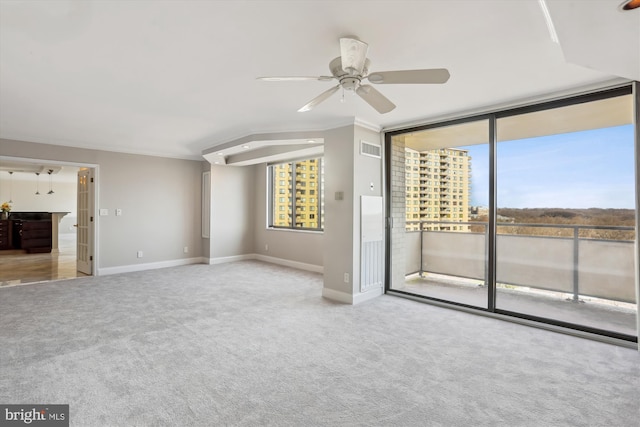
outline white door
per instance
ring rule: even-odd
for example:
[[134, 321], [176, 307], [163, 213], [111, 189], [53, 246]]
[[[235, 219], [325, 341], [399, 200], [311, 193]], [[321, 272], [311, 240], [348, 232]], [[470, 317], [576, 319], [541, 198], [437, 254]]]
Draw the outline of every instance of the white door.
[[92, 255], [93, 242], [93, 169], [82, 169], [78, 171], [77, 188], [77, 270], [85, 274], [92, 275], [93, 253]]

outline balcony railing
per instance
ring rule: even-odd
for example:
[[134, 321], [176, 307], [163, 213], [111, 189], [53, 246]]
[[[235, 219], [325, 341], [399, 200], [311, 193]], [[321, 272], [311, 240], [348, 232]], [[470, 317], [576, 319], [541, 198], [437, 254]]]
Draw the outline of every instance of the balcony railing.
[[[634, 232], [635, 227], [575, 225], [497, 223], [499, 230], [496, 243], [497, 261], [497, 283], [572, 294], [572, 299], [578, 302], [581, 295], [635, 304], [635, 268], [634, 241], [581, 237], [581, 230], [605, 230], [619, 232]], [[406, 261], [405, 274], [424, 273], [435, 273], [486, 281], [488, 262], [488, 224], [481, 222], [420, 221], [407, 221], [407, 228], [421, 227], [416, 231], [407, 231], [405, 235]], [[545, 228], [557, 230], [561, 236], [506, 234], [512, 227]], [[435, 231], [442, 227], [461, 227], [459, 231]], [[466, 231], [471, 227], [483, 230], [479, 232]]]

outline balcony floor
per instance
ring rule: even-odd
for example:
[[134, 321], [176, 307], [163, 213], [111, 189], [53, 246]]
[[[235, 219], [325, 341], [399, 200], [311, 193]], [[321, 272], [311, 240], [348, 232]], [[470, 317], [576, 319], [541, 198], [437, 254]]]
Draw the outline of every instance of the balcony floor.
[[[580, 297], [580, 302], [571, 301], [571, 294], [533, 290], [522, 287], [512, 289], [499, 287], [497, 291], [496, 302], [496, 307], [500, 309], [540, 317], [636, 336], [636, 317], [637, 309], [635, 304], [621, 303], [583, 296]], [[482, 281], [437, 274], [425, 273], [423, 278], [416, 274], [408, 276], [402, 285], [392, 289], [410, 293], [483, 308], [487, 308], [487, 288], [482, 285]]]

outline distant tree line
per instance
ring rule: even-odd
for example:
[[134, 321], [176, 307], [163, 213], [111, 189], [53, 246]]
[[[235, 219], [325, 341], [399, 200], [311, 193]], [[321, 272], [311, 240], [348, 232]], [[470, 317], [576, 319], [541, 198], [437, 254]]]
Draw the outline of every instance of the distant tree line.
[[[569, 227], [531, 227], [524, 224], [541, 224], [573, 226], [578, 225], [605, 226], [620, 227], [618, 226], [635, 227], [635, 209], [608, 209], [596, 208], [582, 209], [560, 208], [526, 208], [522, 209], [508, 208], [498, 208], [498, 234], [565, 237], [573, 237], [574, 229]], [[587, 229], [579, 229], [579, 238], [585, 238], [615, 240], [635, 240], [635, 230]], [[487, 215], [481, 215], [469, 220], [473, 222], [488, 222]], [[484, 232], [486, 227], [470, 225], [470, 232]], [[515, 224], [513, 225], [500, 225], [502, 224]]]

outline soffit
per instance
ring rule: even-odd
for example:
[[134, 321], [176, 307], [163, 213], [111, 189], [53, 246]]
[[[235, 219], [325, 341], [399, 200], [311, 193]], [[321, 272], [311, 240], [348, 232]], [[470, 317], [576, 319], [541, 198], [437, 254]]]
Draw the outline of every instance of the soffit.
[[[625, 125], [633, 122], [631, 95], [626, 95], [551, 109], [544, 110], [501, 118], [497, 120], [497, 138], [499, 142], [595, 129]], [[480, 120], [456, 125], [439, 127], [410, 133], [400, 136], [404, 138], [406, 146], [418, 151], [424, 151], [449, 147], [458, 147], [488, 143], [489, 128], [488, 120]]]

